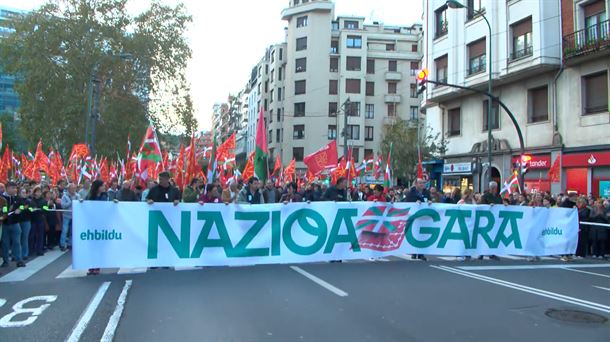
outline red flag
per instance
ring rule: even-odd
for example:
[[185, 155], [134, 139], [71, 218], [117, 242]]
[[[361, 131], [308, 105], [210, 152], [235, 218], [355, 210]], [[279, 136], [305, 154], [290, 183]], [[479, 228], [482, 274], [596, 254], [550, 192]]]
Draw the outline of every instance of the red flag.
[[183, 144], [180, 145], [180, 150], [178, 158], [176, 162], [176, 166], [175, 179], [178, 186], [181, 190], [184, 189], [185, 184], [184, 181], [184, 169], [185, 153], [185, 149]]
[[248, 159], [244, 169], [242, 173], [242, 179], [247, 182], [250, 178], [254, 176], [254, 165], [253, 161], [254, 157], [254, 153], [251, 153]]
[[4, 183], [8, 182], [8, 172], [12, 167], [12, 162], [11, 153], [9, 147], [10, 146], [7, 146], [1, 160], [0, 165], [0, 182]]
[[290, 163], [288, 165], [284, 170], [284, 179], [286, 182], [290, 181], [294, 181], [296, 172], [296, 163], [295, 159], [292, 159]]
[[162, 158], [159, 141], [158, 142], [157, 136], [151, 124], [149, 126], [144, 137], [137, 157], [138, 163], [138, 170], [140, 173], [140, 177], [143, 181], [149, 178], [148, 170], [149, 172], [151, 170], [150, 165], [156, 166], [156, 164], [162, 162]]
[[319, 175], [324, 169], [336, 167], [338, 159], [336, 141], [331, 141], [330, 143], [314, 153], [309, 155], [304, 158], [304, 162], [307, 166], [310, 171], [315, 175]]
[[379, 179], [381, 175], [382, 163], [382, 158], [381, 154], [378, 154], [378, 157], [374, 164], [374, 170], [373, 174], [375, 179]]
[[276, 157], [276, 159], [274, 167], [272, 174], [273, 175], [274, 175], [279, 171], [281, 170], [282, 165], [279, 154]]
[[224, 142], [219, 146], [218, 147], [216, 151], [216, 160], [220, 162], [226, 160], [234, 159], [235, 157], [234, 150], [236, 147], [236, 135], [234, 132], [228, 139], [228, 140]]
[[559, 182], [560, 180], [560, 163], [561, 155], [558, 155], [552, 165], [547, 174], [551, 182]]
[[46, 154], [43, 152], [42, 147], [42, 142], [40, 139], [37, 145], [37, 146], [33, 163], [33, 168], [35, 169], [31, 172], [37, 173], [41, 170], [48, 174], [49, 172], [49, 160]]
[[199, 169], [199, 165], [196, 159], [194, 134], [191, 139], [191, 143], [188, 150], [186, 154], [186, 164], [185, 185], [189, 184], [192, 179], [198, 174]]
[[89, 156], [89, 151], [88, 147], [84, 144], [76, 144], [74, 145], [73, 146], [72, 151], [69, 158], [71, 160], [77, 158], [83, 159]]

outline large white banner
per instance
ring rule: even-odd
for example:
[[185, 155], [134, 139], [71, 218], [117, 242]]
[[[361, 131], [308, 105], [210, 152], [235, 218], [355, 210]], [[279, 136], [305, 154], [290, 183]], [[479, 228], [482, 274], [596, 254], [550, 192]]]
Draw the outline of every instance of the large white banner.
[[74, 203], [73, 222], [73, 264], [76, 269], [102, 267], [209, 266], [296, 263], [369, 258], [403, 254], [420, 254], [454, 256], [467, 255], [512, 255], [533, 256], [573, 254], [577, 246], [578, 220], [576, 209], [539, 208], [512, 206], [462, 205], [399, 203], [391, 204], [367, 202], [338, 203], [330, 202], [255, 205], [193, 204], [166, 204], [95, 202]]

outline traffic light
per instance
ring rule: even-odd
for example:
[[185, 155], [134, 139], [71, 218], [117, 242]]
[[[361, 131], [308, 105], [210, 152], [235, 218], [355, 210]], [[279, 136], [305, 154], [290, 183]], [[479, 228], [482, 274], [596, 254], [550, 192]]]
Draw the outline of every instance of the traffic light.
[[428, 75], [428, 70], [425, 68], [420, 71], [419, 72], [417, 76], [417, 85], [418, 83], [417, 95], [419, 95], [425, 91]]
[[527, 173], [530, 162], [532, 158], [530, 155], [522, 155], [520, 161], [521, 169], [520, 171], [523, 175]]

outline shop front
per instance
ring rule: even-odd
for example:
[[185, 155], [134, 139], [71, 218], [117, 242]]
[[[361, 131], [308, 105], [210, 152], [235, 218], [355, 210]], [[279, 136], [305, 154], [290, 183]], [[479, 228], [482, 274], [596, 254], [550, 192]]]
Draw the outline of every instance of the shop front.
[[443, 193], [450, 193], [453, 189], [457, 187], [461, 189], [462, 191], [468, 188], [474, 190], [473, 179], [473, 167], [472, 162], [461, 162], [457, 163], [444, 163], [443, 168], [442, 180], [443, 184], [442, 189]]
[[[540, 155], [531, 155], [531, 159], [528, 165], [528, 170], [524, 177], [524, 183], [526, 193], [535, 192], [551, 192], [551, 181], [548, 176], [549, 170], [552, 166], [550, 154], [542, 154]], [[512, 161], [512, 165], [520, 161], [520, 156], [513, 156]]]
[[572, 153], [564, 153], [562, 156], [562, 168], [565, 181], [565, 190], [569, 192], [575, 191], [581, 194], [587, 194], [591, 193], [596, 197], [602, 196], [606, 193], [610, 182], [610, 151], [603, 151]]

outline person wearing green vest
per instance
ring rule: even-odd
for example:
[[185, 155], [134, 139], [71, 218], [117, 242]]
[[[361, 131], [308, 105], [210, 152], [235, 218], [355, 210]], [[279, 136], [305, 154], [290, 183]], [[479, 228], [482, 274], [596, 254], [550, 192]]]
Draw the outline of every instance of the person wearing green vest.
[[200, 195], [201, 195], [201, 191], [200, 190], [203, 182], [198, 178], [193, 178], [190, 183], [190, 184], [185, 187], [183, 193], [182, 197], [182, 201], [186, 203], [193, 203], [197, 202]]

